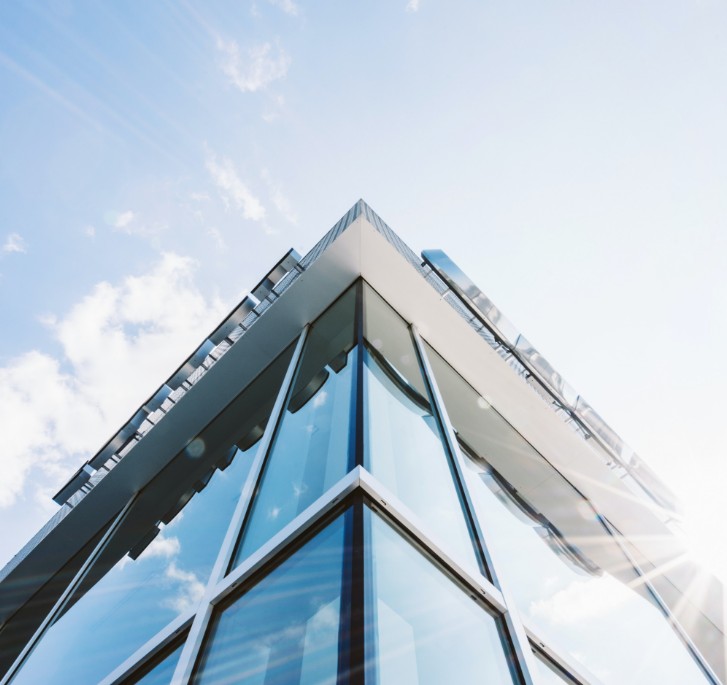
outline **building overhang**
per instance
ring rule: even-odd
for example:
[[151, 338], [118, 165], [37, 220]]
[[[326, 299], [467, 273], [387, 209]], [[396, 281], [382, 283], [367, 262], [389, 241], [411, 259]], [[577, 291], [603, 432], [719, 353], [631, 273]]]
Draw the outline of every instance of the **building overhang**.
[[[268, 365], [294, 341], [304, 326], [317, 318], [357, 278], [364, 278], [483, 397], [496, 397], [496, 408], [548, 462], [580, 492], [627, 538], [643, 560], [657, 567], [685, 555], [684, 545], [664, 521], [664, 512], [645, 498], [636, 496], [584, 439], [565, 423], [556, 419], [551, 408], [522, 380], [402, 254], [398, 252], [363, 213], [353, 220], [297, 277], [244, 334], [188, 390], [176, 404], [91, 490], [30, 545], [6, 569], [0, 588], [0, 626], [44, 584], [57, 573], [143, 488], [153, 497], [171, 487], [165, 467]], [[705, 599], [693, 608], [721, 631], [721, 587], [714, 583]], [[551, 483], [547, 477], [533, 480], [522, 474], [528, 495], [539, 499], [539, 505], [546, 514]], [[660, 575], [680, 594], [688, 594], [688, 581], [677, 565]]]

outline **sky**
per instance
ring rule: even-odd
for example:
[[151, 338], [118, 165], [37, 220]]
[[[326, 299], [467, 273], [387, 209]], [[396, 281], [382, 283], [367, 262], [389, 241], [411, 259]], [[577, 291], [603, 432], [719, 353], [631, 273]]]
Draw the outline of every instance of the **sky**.
[[492, 2], [392, 0], [363, 3], [286, 0], [100, 3], [70, 0], [0, 3], [0, 566], [58, 509], [50, 498], [291, 246], [303, 254], [361, 196], [415, 250], [443, 248], [625, 440], [682, 497], [694, 553], [727, 579], [727, 552], [722, 523], [727, 461], [724, 441], [727, 329], [727, 6], [722, 0]]

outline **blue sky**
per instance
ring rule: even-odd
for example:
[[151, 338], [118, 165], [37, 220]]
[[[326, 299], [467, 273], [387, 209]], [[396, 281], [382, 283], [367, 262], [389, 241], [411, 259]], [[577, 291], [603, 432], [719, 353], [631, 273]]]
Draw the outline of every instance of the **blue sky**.
[[0, 4], [0, 426], [5, 442], [0, 458], [0, 564], [5, 562], [55, 509], [49, 497], [290, 246], [304, 252], [361, 196], [416, 250], [440, 246], [467, 272], [560, 372], [684, 498], [695, 543], [714, 565], [726, 567], [720, 501], [727, 478], [723, 433], [727, 366], [727, 5], [719, 0], [642, 2], [443, 2], [408, 0], [362, 3], [309, 3], [299, 0], [98, 3], [59, 0]]

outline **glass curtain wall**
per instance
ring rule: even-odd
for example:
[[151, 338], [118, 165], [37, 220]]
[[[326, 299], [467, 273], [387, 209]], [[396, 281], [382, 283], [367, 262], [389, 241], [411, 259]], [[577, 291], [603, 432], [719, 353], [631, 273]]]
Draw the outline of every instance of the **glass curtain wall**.
[[350, 510], [330, 524], [243, 594], [222, 606], [212, 622], [205, 650], [192, 682], [201, 685], [225, 685], [236, 683], [251, 685], [319, 685], [336, 683], [339, 669], [339, 640], [342, 606], [349, 602], [342, 594], [344, 567], [345, 535], [350, 526]]
[[606, 685], [627, 685], [648, 682], [674, 684], [709, 682], [688, 650], [673, 631], [648, 590], [596, 514], [590, 503], [543, 458], [522, 436], [433, 349], [426, 344], [426, 351], [451, 421], [458, 435], [467, 467], [466, 479], [499, 577], [503, 578], [525, 622], [584, 666]]
[[[355, 503], [274, 566], [265, 570], [238, 593], [218, 606], [192, 680], [196, 685], [258, 685], [307, 685], [357, 683], [384, 685], [439, 685], [450, 682], [466, 685], [488, 682], [502, 684], [519, 682], [501, 620], [471, 596], [390, 524], [370, 509], [360, 497], [354, 497]], [[365, 622], [357, 631], [357, 620]], [[366, 634], [366, 645], [359, 644]]]
[[247, 519], [233, 568], [276, 534], [357, 464], [362, 465], [415, 514], [425, 533], [460, 563], [476, 570], [481, 569], [449, 456], [435, 415], [410, 332], [404, 320], [368, 285], [360, 281], [331, 306], [312, 326], [282, 418]]
[[406, 323], [373, 289], [364, 283], [364, 466], [410, 509], [423, 524], [422, 528], [435, 542], [460, 563], [474, 569], [480, 568], [449, 454], [445, 446], [418, 360], [410, 331]]
[[[97, 682], [176, 617], [194, 608], [201, 598], [250, 464], [250, 455], [241, 452], [226, 471], [216, 473], [203, 492], [196, 495], [162, 530], [138, 558], [124, 557], [59, 619], [48, 631], [14, 680], [13, 685], [47, 683], [75, 685], [80, 682]], [[89, 636], [94, 636], [94, 649], [88, 649]]]
[[[228, 574], [212, 590], [212, 619], [192, 660], [194, 683], [437, 685], [441, 683], [523, 683], [501, 609], [503, 600], [478, 572], [506, 585], [510, 611], [547, 644], [548, 654], [562, 654], [607, 685], [658, 682], [664, 685], [709, 682], [587, 500], [427, 343], [424, 347], [434, 378], [427, 378], [408, 324], [362, 280], [339, 297], [310, 327], [266, 453], [251, 464], [292, 356], [292, 346], [266, 370], [159, 475], [175, 485], [172, 493], [141, 495], [62, 615], [43, 637], [13, 683], [96, 683], [174, 620], [185, 631], [195, 612], [208, 609], [200, 603], [245, 482], [252, 493]], [[350, 493], [332, 509], [311, 508], [356, 465], [372, 473], [368, 484], [393, 506], [383, 507], [372, 494]], [[161, 685], [170, 681], [182, 649], [177, 638], [125, 682]], [[534, 685], [576, 682], [536, 649], [532, 664]], [[306, 525], [290, 532], [282, 552], [243, 569], [239, 565], [296, 519]], [[432, 396], [439, 390], [461, 451], [460, 472], [455, 467]], [[472, 528], [476, 514], [494, 566], [486, 570]], [[465, 505], [464, 487], [474, 510]], [[427, 539], [414, 539], [417, 528]]]
[[351, 417], [355, 404], [352, 397], [357, 353], [354, 343], [354, 320], [357, 294], [355, 286], [341, 296], [313, 325], [308, 335], [291, 390], [246, 520], [241, 541], [232, 564], [233, 568], [276, 534], [346, 474], [352, 466], [351, 436], [354, 431]]
[[518, 682], [502, 622], [458, 586], [389, 524], [367, 508], [365, 519], [367, 537], [366, 620], [373, 633], [373, 643], [370, 647], [366, 683], [379, 685], [440, 685], [444, 683], [493, 683], [502, 684]]
[[127, 515], [54, 622], [43, 635], [12, 681], [13, 685], [52, 683], [58, 685], [99, 682], [176, 618], [195, 611], [201, 599], [250, 468], [256, 447], [292, 354], [291, 347], [255, 379], [232, 404], [160, 472], [156, 480], [138, 495]]

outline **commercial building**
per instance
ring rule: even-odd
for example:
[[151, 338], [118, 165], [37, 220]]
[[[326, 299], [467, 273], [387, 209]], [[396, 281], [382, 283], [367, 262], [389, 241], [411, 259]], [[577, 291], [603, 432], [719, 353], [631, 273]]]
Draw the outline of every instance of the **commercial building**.
[[0, 676], [2, 685], [114, 683], [391, 684], [550, 683], [683, 685], [726, 682], [721, 587], [689, 562], [674, 527], [676, 505], [672, 494], [473, 284], [439, 250], [415, 255], [363, 201], [359, 201], [303, 259], [291, 250], [56, 496], [60, 510], [0, 574]]

